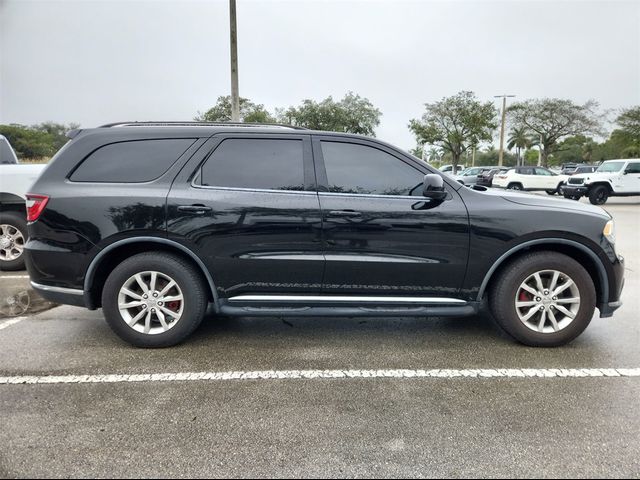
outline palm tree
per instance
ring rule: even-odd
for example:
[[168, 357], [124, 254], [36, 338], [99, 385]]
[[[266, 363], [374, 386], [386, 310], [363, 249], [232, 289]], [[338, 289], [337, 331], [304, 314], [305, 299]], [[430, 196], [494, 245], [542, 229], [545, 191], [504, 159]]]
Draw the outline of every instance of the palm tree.
[[532, 146], [532, 141], [529, 132], [524, 128], [515, 128], [515, 127], [510, 130], [507, 146], [507, 149], [510, 150], [516, 148], [517, 161], [517, 165], [521, 165], [522, 161], [521, 152], [523, 148], [528, 148]]

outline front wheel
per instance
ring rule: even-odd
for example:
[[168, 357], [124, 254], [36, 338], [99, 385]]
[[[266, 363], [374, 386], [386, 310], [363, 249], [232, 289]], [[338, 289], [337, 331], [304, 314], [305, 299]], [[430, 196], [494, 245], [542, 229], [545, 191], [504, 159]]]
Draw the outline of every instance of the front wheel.
[[189, 264], [177, 256], [159, 252], [149, 252], [136, 255], [127, 259], [117, 266], [108, 277], [103, 290], [102, 303], [106, 321], [115, 333], [125, 341], [139, 347], [164, 347], [176, 345], [186, 339], [201, 323], [207, 306], [207, 292], [200, 274]]
[[546, 190], [546, 193], [549, 195], [555, 195], [557, 193], [556, 190]]
[[596, 301], [596, 293], [594, 283], [589, 274], [579, 263], [572, 258], [560, 253], [545, 251], [531, 253], [517, 259], [505, 268], [490, 292], [490, 306], [496, 321], [507, 333], [523, 344], [536, 347], [554, 347], [569, 343], [582, 333], [590, 323], [594, 313]]
[[605, 204], [608, 199], [610, 193], [608, 188], [604, 185], [598, 185], [590, 190], [589, 195], [589, 199], [591, 204], [596, 205], [601, 205]]

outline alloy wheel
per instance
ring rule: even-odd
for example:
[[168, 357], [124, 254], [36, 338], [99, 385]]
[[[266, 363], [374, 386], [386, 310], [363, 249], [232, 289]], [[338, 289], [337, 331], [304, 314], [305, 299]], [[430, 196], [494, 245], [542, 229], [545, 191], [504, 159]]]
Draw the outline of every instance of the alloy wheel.
[[182, 291], [176, 281], [167, 275], [156, 271], [144, 271], [131, 276], [120, 289], [118, 296], [118, 308], [123, 319], [129, 327], [138, 332], [151, 335], [160, 334], [166, 332], [175, 326], [181, 319], [184, 308], [184, 297]]
[[521, 284], [516, 293], [515, 302], [516, 311], [520, 320], [526, 327], [539, 333], [553, 333], [563, 330], [571, 324], [578, 313], [581, 303], [579, 290], [575, 282], [565, 273], [555, 270], [541, 270], [527, 277]]
[[20, 231], [12, 225], [6, 224], [0, 224], [0, 261], [12, 261], [17, 259], [23, 254], [24, 250], [25, 239]]

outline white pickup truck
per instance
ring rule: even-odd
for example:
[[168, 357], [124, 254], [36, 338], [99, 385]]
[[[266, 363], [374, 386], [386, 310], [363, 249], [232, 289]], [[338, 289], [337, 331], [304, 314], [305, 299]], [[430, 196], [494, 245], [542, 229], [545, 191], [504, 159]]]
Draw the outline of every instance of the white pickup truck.
[[0, 270], [10, 271], [24, 269], [24, 259], [23, 254], [27, 236], [26, 209], [26, 202], [25, 195], [38, 177], [46, 165], [40, 164], [20, 164], [14, 152], [6, 138], [0, 134]]
[[602, 205], [612, 196], [640, 196], [640, 159], [617, 159], [603, 162], [594, 173], [578, 174], [571, 176], [562, 190], [564, 197], [577, 200], [586, 195], [593, 205]]

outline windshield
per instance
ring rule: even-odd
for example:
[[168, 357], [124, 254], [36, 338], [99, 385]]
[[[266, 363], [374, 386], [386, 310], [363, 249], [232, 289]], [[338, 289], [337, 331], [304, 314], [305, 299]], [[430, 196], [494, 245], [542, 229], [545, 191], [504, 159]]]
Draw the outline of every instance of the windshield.
[[601, 172], [608, 173], [617, 172], [621, 170], [625, 163], [624, 161], [617, 161], [615, 162], [607, 162], [602, 164], [597, 170], [597, 172]]

